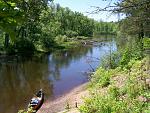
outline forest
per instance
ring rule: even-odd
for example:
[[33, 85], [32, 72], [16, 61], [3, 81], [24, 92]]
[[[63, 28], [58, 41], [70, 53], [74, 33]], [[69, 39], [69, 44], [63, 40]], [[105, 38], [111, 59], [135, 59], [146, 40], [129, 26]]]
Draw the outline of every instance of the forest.
[[[37, 52], [42, 53], [46, 53], [59, 50], [65, 50], [77, 47], [82, 41], [94, 39], [96, 35], [111, 35], [115, 36], [115, 43], [117, 47], [117, 51], [113, 52], [111, 45], [109, 48], [109, 53], [100, 61], [99, 67], [91, 72], [92, 74], [88, 76], [89, 84], [88, 88], [91, 96], [83, 98], [84, 102], [81, 106], [77, 108], [81, 113], [149, 113], [150, 109], [150, 0], [103, 0], [111, 2], [107, 6], [102, 8], [96, 5], [92, 13], [109, 12], [113, 14], [122, 15], [125, 17], [115, 22], [96, 21], [81, 13], [72, 10], [67, 7], [62, 7], [61, 4], [56, 4], [51, 0], [0, 0], [0, 56], [5, 56], [23, 54], [33, 54]], [[78, 51], [71, 51], [71, 53], [65, 51], [63, 54], [58, 53], [53, 56], [46, 56], [46, 66], [45, 67], [48, 77], [44, 79], [51, 79], [48, 74], [50, 63], [51, 65], [50, 69], [54, 69], [54, 74], [61, 76], [61, 74], [57, 69], [66, 63], [65, 68], [69, 67], [69, 62], [74, 62], [76, 69], [75, 58], [75, 54], [78, 60], [84, 54], [88, 53], [88, 49], [83, 46], [84, 50], [80, 50], [81, 48], [75, 49]], [[63, 63], [54, 67], [53, 63], [55, 61]], [[31, 71], [33, 78], [37, 76]], [[29, 62], [26, 69], [30, 68], [30, 64]], [[4, 65], [4, 69], [7, 69], [8, 65]], [[42, 67], [40, 72], [40, 79], [42, 74]], [[54, 61], [48, 63], [53, 58]], [[95, 51], [91, 49], [90, 53]], [[104, 44], [102, 43], [99, 47], [100, 47]], [[8, 70], [12, 69], [11, 66]], [[95, 59], [99, 61], [99, 58]], [[33, 65], [36, 65], [35, 61]]]
[[1, 0], [0, 3], [1, 8], [0, 13], [0, 20], [1, 18], [0, 25], [0, 53], [6, 54], [27, 53], [25, 52], [43, 51], [41, 52], [47, 51], [47, 52], [55, 48], [65, 48], [67, 44], [71, 46], [72, 44], [72, 46], [77, 43], [73, 40], [80, 39], [84, 39], [89, 37], [93, 37], [94, 34], [116, 34], [117, 24], [113, 22], [109, 22], [107, 23], [102, 21], [98, 22], [94, 20], [89, 18], [78, 12], [74, 12], [70, 10], [70, 9], [66, 7], [67, 8], [60, 7], [62, 6], [58, 4], [54, 4], [52, 1], [38, 0], [28, 0], [24, 1], [20, 0], [14, 1], [16, 0], [8, 0], [10, 1]]

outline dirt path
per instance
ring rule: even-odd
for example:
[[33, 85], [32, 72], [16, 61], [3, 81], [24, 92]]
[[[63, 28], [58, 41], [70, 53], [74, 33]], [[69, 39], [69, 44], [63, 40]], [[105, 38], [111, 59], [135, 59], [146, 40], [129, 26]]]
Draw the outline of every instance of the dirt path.
[[83, 102], [83, 97], [87, 97], [89, 94], [89, 92], [87, 90], [87, 83], [84, 84], [79, 86], [75, 88], [66, 94], [61, 97], [58, 98], [52, 101], [47, 101], [49, 100], [45, 101], [45, 102], [41, 108], [37, 113], [56, 113], [60, 112], [58, 113], [64, 113], [60, 111], [62, 111], [66, 110], [66, 107], [69, 107], [71, 110], [70, 109], [68, 113], [79, 113], [76, 108], [77, 105], [79, 107]]

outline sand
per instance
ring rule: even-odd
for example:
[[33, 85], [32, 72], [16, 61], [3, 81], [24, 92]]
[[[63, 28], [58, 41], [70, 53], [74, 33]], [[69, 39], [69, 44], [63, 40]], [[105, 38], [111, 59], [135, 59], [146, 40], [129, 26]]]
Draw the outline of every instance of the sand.
[[63, 113], [67, 111], [67, 113], [81, 113], [78, 111], [78, 107], [84, 103], [83, 100], [83, 98], [88, 96], [89, 95], [89, 91], [87, 89], [87, 84], [89, 83], [84, 83], [86, 84], [83, 84], [79, 86], [78, 86], [67, 93], [56, 99], [51, 101], [46, 100], [39, 111], [36, 113]]

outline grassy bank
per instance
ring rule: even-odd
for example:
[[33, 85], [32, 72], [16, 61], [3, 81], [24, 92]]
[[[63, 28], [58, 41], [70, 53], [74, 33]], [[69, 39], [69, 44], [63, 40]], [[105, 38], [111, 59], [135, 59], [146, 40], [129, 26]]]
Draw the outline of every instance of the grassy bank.
[[92, 37], [79, 36], [73, 37], [68, 37], [65, 35], [59, 35], [53, 39], [50, 43], [47, 41], [44, 42], [47, 44], [43, 45], [39, 42], [37, 42], [33, 44], [32, 44], [27, 40], [22, 40], [18, 41], [15, 45], [11, 45], [11, 43], [8, 48], [5, 48], [3, 44], [0, 44], [0, 55], [6, 55], [23, 54], [27, 54], [40, 53], [38, 52], [43, 53], [45, 53], [55, 51], [57, 51], [62, 50], [60, 51], [70, 50], [80, 46], [81, 45], [85, 43], [82, 43], [93, 39], [92, 38]]
[[94, 42], [102, 42], [108, 40], [104, 38], [97, 38], [91, 37], [79, 36], [73, 37], [71, 38], [64, 35], [65, 36], [59, 35], [61, 36], [57, 36], [54, 41], [54, 45], [53, 43], [52, 47], [46, 48], [41, 45], [36, 44], [38, 45], [36, 45], [36, 50], [40, 52], [44, 52], [57, 51], [62, 50], [60, 51], [70, 50], [83, 45], [93, 45]]
[[68, 50], [78, 47], [81, 43], [77, 41], [68, 41], [64, 42], [61, 42], [58, 46], [58, 44], [55, 45], [50, 48], [45, 48], [41, 46], [43, 45], [37, 45], [36, 48], [37, 52], [44, 52], [44, 53], [48, 52], [62, 50], [60, 51], [67, 50]]
[[90, 87], [91, 97], [85, 99], [85, 104], [80, 107], [80, 112], [83, 113], [150, 113], [150, 58], [147, 57], [142, 60], [131, 60], [128, 64], [129, 69], [119, 67], [115, 69], [112, 69], [106, 70], [103, 68], [98, 68], [94, 75], [92, 77]]

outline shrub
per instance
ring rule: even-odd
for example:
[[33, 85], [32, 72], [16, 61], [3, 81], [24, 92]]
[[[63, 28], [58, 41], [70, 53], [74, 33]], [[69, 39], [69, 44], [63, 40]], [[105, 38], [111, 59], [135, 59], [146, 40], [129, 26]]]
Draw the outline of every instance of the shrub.
[[144, 48], [150, 48], [150, 38], [145, 37], [144, 39], [143, 37]]
[[[80, 109], [81, 113], [149, 113], [150, 109], [150, 103], [145, 101], [139, 100], [139, 96], [143, 96], [143, 98], [150, 98], [150, 91], [146, 86], [146, 84], [143, 79], [138, 79], [141, 78], [149, 77], [150, 76], [144, 72], [143, 69], [145, 66], [146, 65], [145, 60], [140, 61], [132, 60], [132, 61], [127, 64], [130, 65], [131, 70], [130, 74], [126, 73], [122, 70], [123, 71], [119, 72], [118, 69], [112, 69], [106, 70], [102, 68], [99, 68], [93, 76], [92, 81], [92, 93], [90, 98], [85, 99], [85, 104], [80, 107]], [[125, 76], [124, 86], [123, 84], [120, 88], [116, 83], [116, 79], [113, 78], [111, 74], [115, 74], [116, 75], [121, 79], [120, 77], [119, 77], [121, 73], [124, 73], [126, 77]], [[105, 88], [102, 88], [102, 86], [100, 91], [99, 88], [101, 87], [97, 87], [96, 88], [97, 84], [101, 86], [105, 80], [104, 78], [103, 80], [103, 76], [107, 76], [109, 75], [109, 84], [110, 85]], [[117, 82], [120, 83], [122, 83], [118, 80]], [[107, 90], [105, 91], [103, 93], [103, 90]], [[95, 92], [93, 92], [94, 89]]]
[[55, 42], [53, 38], [48, 36], [43, 36], [45, 37], [41, 38], [41, 41], [44, 48], [50, 48], [54, 46], [55, 46]]
[[105, 87], [109, 85], [110, 83], [110, 79], [111, 73], [110, 75], [109, 71], [107, 71], [104, 69], [100, 67], [96, 72], [93, 76], [92, 74], [92, 81], [91, 79], [92, 83], [97, 83], [95, 84], [99, 87]]
[[20, 53], [24, 53], [33, 52], [35, 49], [35, 47], [33, 43], [27, 39], [19, 39], [15, 42], [14, 46], [15, 50], [15, 52]]
[[111, 55], [107, 55], [106, 57], [102, 59], [101, 64], [102, 67], [106, 69], [114, 69], [119, 66], [120, 56], [121, 55], [117, 52], [113, 52]]
[[59, 35], [55, 37], [55, 39], [56, 43], [60, 44], [64, 42], [67, 42], [68, 41], [68, 37], [65, 35]]
[[65, 32], [66, 36], [72, 38], [70, 37], [74, 37], [78, 36], [78, 33], [76, 31], [68, 30], [66, 31]]

